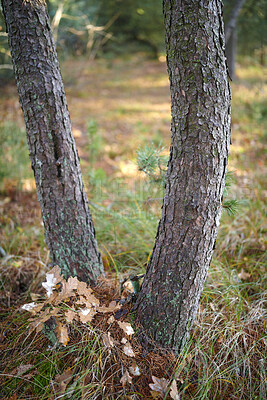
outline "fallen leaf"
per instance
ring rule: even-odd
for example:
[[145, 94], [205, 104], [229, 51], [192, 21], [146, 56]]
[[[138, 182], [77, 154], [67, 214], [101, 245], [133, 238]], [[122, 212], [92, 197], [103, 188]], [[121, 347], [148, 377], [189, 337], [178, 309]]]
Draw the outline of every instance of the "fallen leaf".
[[66, 281], [63, 279], [61, 283], [62, 285], [60, 293], [59, 293], [55, 303], [58, 304], [62, 301], [66, 299], [75, 295], [76, 293], [73, 291], [76, 290], [78, 285], [78, 281], [77, 277], [73, 278], [74, 277], [71, 277]]
[[34, 302], [26, 304], [25, 304], [22, 306], [21, 307], [22, 310], [25, 310], [31, 312], [33, 311], [33, 309], [38, 305]]
[[60, 275], [61, 271], [59, 267], [60, 266], [54, 266], [52, 270], [49, 271], [46, 275], [46, 282], [43, 282], [42, 285], [45, 288], [47, 292], [47, 296], [48, 298], [50, 297], [52, 293], [54, 288], [55, 288], [57, 283], [61, 282], [63, 279], [64, 278]]
[[180, 400], [180, 396], [178, 392], [176, 380], [174, 379], [170, 387], [171, 391], [170, 389], [170, 397], [175, 400]]
[[98, 299], [92, 294], [88, 294], [86, 298], [84, 296], [80, 296], [80, 298], [77, 302], [76, 300], [76, 304], [81, 304], [86, 306], [86, 308], [97, 307], [99, 306], [99, 299]]
[[135, 376], [139, 376], [141, 375], [140, 370], [138, 366], [134, 361], [131, 366], [129, 368], [130, 373]]
[[126, 298], [130, 295], [128, 294], [132, 294], [134, 293], [134, 289], [132, 284], [130, 280], [126, 281], [123, 285], [123, 289], [124, 288], [122, 293], [121, 296], [122, 298]]
[[85, 309], [81, 309], [79, 312], [80, 321], [83, 323], [91, 322], [93, 318], [96, 313], [96, 310], [92, 308], [83, 308]]
[[93, 292], [91, 288], [87, 287], [87, 283], [86, 282], [78, 281], [77, 289], [77, 293], [81, 296], [84, 296], [85, 298]]
[[68, 331], [66, 326], [62, 325], [62, 323], [58, 321], [57, 322], [57, 326], [55, 330], [55, 331], [57, 335], [58, 341], [64, 345], [62, 346], [66, 346], [69, 341]]
[[115, 320], [113, 315], [111, 315], [107, 321], [108, 324], [112, 324]]
[[76, 312], [72, 310], [69, 310], [65, 312], [65, 317], [67, 322], [71, 323], [73, 320], [78, 318], [78, 316]]
[[152, 379], [154, 383], [149, 384], [149, 387], [154, 391], [159, 393], [162, 397], [163, 399], [166, 394], [168, 386], [168, 381], [164, 378], [158, 378], [154, 376], [152, 376]]
[[[34, 315], [38, 314], [42, 309], [44, 307], [45, 303], [35, 304], [36, 303], [28, 303], [30, 304], [26, 304], [23, 306], [21, 308], [30, 312]], [[33, 305], [34, 304], [34, 307]]]
[[24, 374], [30, 369], [34, 367], [34, 365], [30, 364], [26, 364], [28, 365], [19, 365], [21, 366], [17, 367], [16, 374], [19, 376]]
[[242, 268], [240, 273], [238, 274], [238, 278], [242, 280], [246, 280], [250, 278], [250, 274], [246, 272], [244, 272], [246, 271]]
[[48, 273], [53, 274], [57, 281], [57, 283], [61, 282], [64, 279], [62, 275], [61, 274], [61, 270], [59, 266], [57, 265], [53, 267]]
[[98, 312], [105, 313], [113, 312], [116, 311], [121, 308], [121, 305], [115, 301], [112, 301], [109, 305], [108, 307], [102, 306], [103, 307], [98, 307]]
[[35, 318], [30, 320], [32, 321], [29, 326], [30, 333], [34, 330], [36, 330], [37, 333], [42, 331], [43, 327], [43, 323], [50, 319], [51, 316], [56, 316], [59, 312], [59, 308], [55, 308], [51, 310], [47, 309], [40, 314], [39, 318]]
[[57, 374], [55, 377], [56, 382], [60, 385], [60, 393], [64, 394], [66, 390], [66, 388], [68, 384], [71, 380], [73, 375], [73, 371], [70, 369], [66, 369], [61, 375]]
[[45, 289], [48, 292], [46, 293], [48, 298], [52, 295], [53, 289], [55, 288], [57, 281], [54, 275], [52, 274], [47, 273], [46, 276], [46, 282], [43, 282], [42, 285]]
[[130, 357], [135, 357], [135, 354], [130, 344], [131, 343], [127, 343], [123, 348], [123, 350], [124, 354], [125, 354]]
[[123, 329], [124, 332], [129, 336], [133, 335], [135, 333], [130, 323], [117, 321], [117, 322], [121, 329]]
[[33, 302], [41, 298], [42, 296], [39, 294], [34, 293], [30, 293], [30, 296]]
[[103, 334], [103, 339], [104, 343], [106, 346], [107, 347], [114, 347], [114, 340], [111, 336], [110, 332], [107, 333], [109, 334]]
[[153, 399], [157, 400], [161, 398], [162, 400], [162, 396], [159, 392], [155, 391], [151, 391], [150, 393]]
[[127, 370], [128, 369], [126, 369], [121, 379], [120, 378], [120, 382], [124, 388], [127, 384], [127, 383], [132, 384], [132, 378]]

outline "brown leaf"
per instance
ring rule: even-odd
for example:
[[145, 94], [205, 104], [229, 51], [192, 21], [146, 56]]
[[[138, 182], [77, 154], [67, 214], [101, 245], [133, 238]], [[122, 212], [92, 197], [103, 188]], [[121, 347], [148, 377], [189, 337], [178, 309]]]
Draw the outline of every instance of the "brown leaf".
[[163, 399], [167, 391], [168, 385], [168, 381], [164, 378], [158, 378], [154, 376], [152, 376], [152, 379], [154, 383], [149, 384], [149, 386], [152, 390], [153, 391], [158, 392], [161, 396]]
[[91, 288], [89, 287], [87, 287], [87, 283], [79, 281], [78, 280], [77, 292], [80, 296], [84, 296], [85, 298], [93, 292]]
[[48, 272], [49, 274], [53, 274], [56, 279], [56, 283], [58, 283], [62, 281], [64, 279], [62, 275], [61, 274], [61, 270], [57, 264], [56, 266], [55, 266], [49, 271]]
[[42, 285], [45, 289], [47, 292], [47, 297], [50, 298], [53, 292], [53, 288], [54, 290], [56, 288], [56, 284], [60, 283], [63, 279], [63, 278], [60, 274], [60, 268], [57, 266], [54, 267], [54, 268], [47, 273], [46, 274], [46, 282], [43, 282]]
[[238, 274], [238, 278], [242, 280], [246, 280], [250, 278], [250, 274], [246, 272], [244, 272], [246, 271], [242, 268], [240, 273]]
[[121, 329], [123, 329], [124, 332], [129, 336], [133, 335], [135, 333], [130, 323], [117, 321], [117, 322]]
[[26, 364], [28, 365], [22, 365], [18, 366], [16, 370], [16, 374], [20, 376], [21, 375], [25, 374], [28, 370], [34, 367], [34, 365], [30, 364]]
[[93, 318], [96, 313], [96, 310], [93, 308], [83, 308], [85, 309], [81, 309], [79, 312], [80, 321], [83, 323], [91, 322]]
[[84, 296], [80, 296], [80, 299], [75, 303], [77, 304], [81, 304], [86, 306], [86, 308], [97, 307], [99, 306], [99, 299], [98, 299], [92, 294], [88, 294], [86, 298]]
[[73, 375], [73, 371], [70, 369], [66, 369], [61, 375], [57, 374], [55, 377], [56, 382], [60, 385], [60, 393], [64, 394], [66, 390], [66, 388], [68, 384], [71, 380]]
[[57, 337], [59, 342], [63, 344], [63, 346], [66, 346], [69, 341], [68, 331], [66, 326], [62, 325], [62, 323], [58, 321], [57, 322], [57, 326], [55, 330]]
[[22, 311], [23, 310], [25, 310], [32, 313], [34, 315], [35, 315], [43, 308], [44, 304], [45, 303], [37, 304], [33, 302], [31, 303], [23, 304], [25, 305], [21, 306]]
[[114, 340], [111, 336], [110, 332], [107, 333], [109, 334], [105, 334], [104, 332], [103, 337], [104, 344], [107, 346], [105, 347], [114, 347]]
[[34, 293], [30, 293], [30, 298], [31, 296], [32, 301], [36, 301], [40, 299], [42, 296], [39, 294]]
[[52, 316], [54, 316], [58, 314], [59, 310], [58, 308], [55, 308], [52, 310], [47, 309], [40, 314], [39, 318], [37, 318], [31, 319], [32, 322], [30, 323], [29, 328], [30, 333], [35, 330], [36, 330], [37, 333], [42, 331], [43, 327], [43, 323], [47, 321]]
[[70, 277], [67, 281], [67, 282], [64, 280], [63, 279], [61, 283], [62, 285], [61, 290], [55, 302], [55, 304], [59, 304], [62, 301], [66, 299], [75, 295], [77, 294], [73, 291], [77, 289], [78, 283], [77, 277], [73, 278], [74, 277]]
[[78, 319], [78, 317], [77, 312], [76, 312], [72, 310], [69, 310], [65, 312], [65, 317], [67, 322], [71, 323], [74, 319]]
[[171, 385], [170, 390], [171, 388], [170, 393], [170, 397], [174, 400], [180, 400], [180, 396], [178, 392], [176, 380], [174, 379]]
[[108, 307], [102, 306], [103, 307], [98, 307], [98, 312], [105, 313], [113, 312], [116, 311], [121, 308], [121, 305], [117, 303], [115, 302], [117, 301], [114, 301], [110, 302], [110, 303]]
[[122, 298], [127, 298], [129, 295], [130, 294], [134, 293], [133, 285], [132, 284], [130, 280], [129, 280], [125, 282], [123, 286], [124, 289], [121, 295]]
[[124, 354], [125, 354], [130, 357], [135, 357], [135, 354], [130, 344], [131, 343], [126, 343], [124, 347], [123, 346], [123, 350]]
[[127, 384], [127, 383], [132, 384], [132, 377], [130, 376], [128, 371], [126, 370], [128, 369], [126, 369], [121, 379], [120, 378], [120, 382], [124, 388]]
[[115, 320], [113, 315], [112, 315], [108, 318], [107, 322], [108, 324], [112, 324]]
[[131, 366], [129, 368], [130, 373], [135, 376], [139, 376], [141, 375], [140, 370], [138, 366], [134, 361]]

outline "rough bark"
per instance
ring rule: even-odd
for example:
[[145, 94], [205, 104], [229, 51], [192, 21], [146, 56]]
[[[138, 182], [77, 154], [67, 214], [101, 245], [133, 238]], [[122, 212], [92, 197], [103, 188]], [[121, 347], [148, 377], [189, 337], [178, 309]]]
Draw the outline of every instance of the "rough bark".
[[140, 326], [141, 331], [164, 347], [179, 353], [187, 340], [190, 327], [194, 321], [215, 244], [220, 219], [230, 136], [230, 91], [227, 75], [224, 48], [225, 42], [222, 17], [222, 2], [218, 0], [163, 0], [166, 37], [167, 61], [170, 82], [172, 121], [172, 131], [170, 155], [166, 177], [166, 184], [161, 217], [154, 247], [136, 305], [136, 319]]
[[94, 229], [82, 180], [78, 155], [73, 137], [63, 84], [47, 12], [45, 0], [2, 0], [3, 10], [5, 18], [19, 96], [26, 126], [29, 151], [36, 182], [37, 193], [41, 206], [46, 238], [51, 254], [52, 263], [59, 265], [65, 277], [76, 276], [85, 281], [94, 281], [103, 271], [101, 258], [97, 248]]

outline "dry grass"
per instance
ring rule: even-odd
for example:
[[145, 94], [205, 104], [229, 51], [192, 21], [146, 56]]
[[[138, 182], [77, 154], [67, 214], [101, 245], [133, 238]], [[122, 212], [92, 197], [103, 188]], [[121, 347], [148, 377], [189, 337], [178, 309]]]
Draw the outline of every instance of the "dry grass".
[[[48, 252], [44, 243], [40, 211], [34, 194], [20, 192], [15, 184], [7, 180], [0, 199], [1, 225], [0, 244], [7, 254], [1, 261], [1, 323], [0, 344], [2, 368], [0, 397], [10, 399], [58, 399], [62, 398], [107, 399], [152, 399], [150, 384], [153, 376], [171, 381], [175, 378], [181, 400], [225, 400], [266, 400], [266, 394], [266, 287], [266, 207], [264, 141], [266, 137], [266, 96], [267, 92], [266, 69], [241, 67], [236, 71], [240, 79], [232, 84], [233, 98], [232, 122], [233, 127], [229, 169], [234, 170], [235, 180], [230, 190], [230, 196], [243, 202], [235, 216], [223, 215], [215, 253], [190, 341], [182, 354], [177, 359], [157, 349], [146, 352], [138, 341], [138, 334], [130, 340], [136, 355], [133, 361], [121, 351], [121, 332], [108, 325], [106, 316], [98, 317], [90, 324], [84, 325], [76, 322], [69, 325], [70, 341], [66, 347], [52, 348], [44, 335], [28, 334], [28, 313], [18, 311], [20, 305], [30, 300], [30, 292], [42, 292], [41, 283], [48, 268]], [[149, 185], [138, 173], [135, 162], [137, 148], [152, 141], [169, 147], [170, 104], [168, 80], [164, 63], [114, 60], [112, 67], [99, 61], [93, 64], [83, 60], [70, 60], [63, 65], [63, 73], [74, 130], [82, 162], [83, 176], [88, 192], [97, 232], [106, 270], [117, 277], [144, 270], [152, 248], [160, 210], [162, 191]], [[23, 126], [14, 87], [6, 87], [0, 102], [1, 118], [11, 120], [16, 118], [18, 125]], [[87, 133], [88, 120], [98, 121], [96, 135], [100, 137], [94, 149], [94, 162], [88, 159], [88, 140], [95, 139]], [[135, 361], [142, 373], [124, 386], [119, 380]], [[119, 294], [112, 290], [102, 288], [97, 295], [105, 303]], [[104, 339], [108, 331], [116, 341], [115, 347], [108, 346]], [[31, 364], [32, 368], [22, 374], [18, 367]], [[131, 322], [132, 316], [129, 312], [123, 319]], [[169, 390], [164, 399], [171, 398]], [[32, 184], [26, 186], [32, 190]]]

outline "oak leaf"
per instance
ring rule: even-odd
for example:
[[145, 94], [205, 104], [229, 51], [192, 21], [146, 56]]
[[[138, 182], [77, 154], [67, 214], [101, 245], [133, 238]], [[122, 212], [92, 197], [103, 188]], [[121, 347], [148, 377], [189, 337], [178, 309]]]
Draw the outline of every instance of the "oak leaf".
[[57, 337], [59, 342], [63, 344], [63, 346], [66, 346], [69, 341], [68, 331], [66, 326], [62, 325], [62, 323], [58, 321], [57, 322], [57, 326], [55, 330]]
[[132, 384], [132, 378], [127, 370], [128, 369], [126, 369], [121, 379], [120, 378], [120, 382], [124, 388], [127, 384], [127, 383]]
[[152, 390], [160, 394], [160, 395], [163, 399], [166, 394], [168, 386], [168, 381], [164, 378], [158, 378], [154, 376], [152, 376], [152, 379], [154, 383], [150, 383], [149, 386]]
[[138, 366], [134, 361], [131, 366], [129, 368], [130, 373], [135, 376], [140, 376], [141, 374], [140, 370]]
[[78, 319], [77, 313], [75, 311], [71, 310], [67, 310], [65, 313], [65, 317], [67, 322], [71, 323], [74, 319]]
[[115, 301], [111, 301], [113, 302], [110, 302], [108, 307], [103, 306], [99, 307], [98, 306], [98, 311], [102, 313], [107, 313], [116, 311], [121, 308], [121, 305]]
[[91, 308], [85, 308], [80, 310], [79, 312], [79, 316], [82, 323], [84, 323], [91, 322], [95, 314], [96, 314], [96, 310], [90, 307]]
[[178, 392], [176, 380], [174, 379], [170, 387], [170, 397], [174, 400], [180, 400], [180, 396]]
[[47, 297], [49, 298], [51, 295], [56, 286], [56, 284], [62, 281], [63, 279], [63, 278], [60, 274], [60, 268], [57, 266], [55, 266], [54, 268], [47, 273], [46, 274], [46, 282], [43, 282], [42, 285], [46, 290], [47, 292]]
[[130, 344], [131, 343], [126, 343], [124, 347], [123, 346], [123, 350], [124, 354], [125, 354], [130, 357], [135, 357], [135, 354]]
[[73, 296], [77, 293], [74, 292], [74, 290], [76, 290], [78, 285], [78, 281], [77, 277], [69, 277], [67, 281], [66, 281], [63, 279], [61, 283], [62, 285], [61, 290], [55, 302], [55, 304], [59, 304], [60, 302]]
[[81, 299], [77, 300], [76, 304], [79, 304], [84, 305], [88, 308], [94, 307], [98, 307], [99, 305], [99, 299], [98, 299], [92, 294], [88, 294], [86, 298], [84, 296], [80, 296], [80, 298]]
[[78, 281], [77, 292], [80, 296], [84, 296], [85, 298], [93, 292], [91, 288], [89, 287], [87, 287], [87, 283], [86, 282]]
[[117, 322], [121, 329], [123, 329], [124, 332], [129, 336], [133, 335], [135, 333], [130, 323], [117, 321]]
[[58, 308], [54, 308], [53, 310], [45, 309], [47, 310], [43, 311], [39, 317], [40, 318], [36, 318], [29, 320], [32, 321], [29, 326], [30, 333], [36, 330], [37, 333], [42, 331], [43, 327], [43, 323], [50, 319], [51, 316], [54, 316], [58, 314], [59, 310]]
[[60, 385], [60, 393], [63, 394], [65, 393], [66, 389], [66, 388], [68, 384], [71, 380], [73, 375], [73, 371], [70, 369], [66, 369], [61, 375], [57, 374], [55, 377], [56, 382]]
[[106, 347], [114, 347], [115, 343], [114, 344], [114, 340], [111, 335], [109, 331], [108, 334], [106, 334], [104, 333], [102, 337], [103, 337], [104, 345], [105, 343]]

